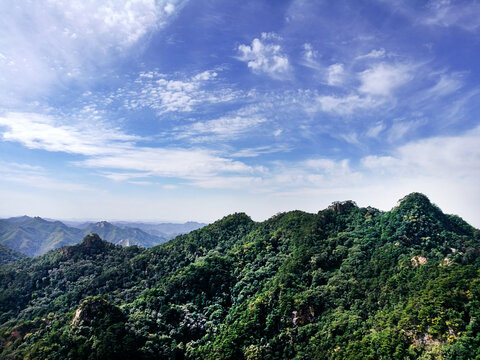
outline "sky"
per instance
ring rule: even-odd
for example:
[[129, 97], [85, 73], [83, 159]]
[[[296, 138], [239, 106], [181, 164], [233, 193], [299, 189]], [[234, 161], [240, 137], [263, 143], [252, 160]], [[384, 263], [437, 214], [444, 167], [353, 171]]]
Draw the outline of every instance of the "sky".
[[0, 6], [0, 217], [26, 215], [65, 219], [167, 221], [213, 221], [233, 212], [245, 212], [259, 222], [279, 212], [297, 209], [316, 213], [334, 201], [355, 200], [358, 205], [390, 210], [399, 199], [413, 191], [424, 193], [446, 213], [457, 214], [479, 229], [480, 218], [480, 1], [411, 1], [363, 0], [359, 1], [211, 0], [108, 0], [104, 1], [30, 0], [4, 0]]

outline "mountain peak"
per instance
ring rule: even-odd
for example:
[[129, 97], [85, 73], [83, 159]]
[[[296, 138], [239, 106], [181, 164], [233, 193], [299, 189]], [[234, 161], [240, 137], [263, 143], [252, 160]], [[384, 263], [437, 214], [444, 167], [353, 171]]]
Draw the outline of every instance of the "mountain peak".
[[327, 208], [336, 213], [342, 214], [347, 212], [355, 208], [357, 208], [357, 204], [353, 201], [351, 200], [347, 200], [345, 201], [337, 201], [332, 203], [332, 204]]
[[99, 236], [100, 235], [93, 233], [95, 234], [90, 234], [84, 237], [83, 241], [80, 245], [87, 248], [102, 248], [104, 247], [106, 242], [102, 240]]
[[414, 192], [407, 195], [398, 201], [397, 205], [391, 210], [394, 212], [398, 212], [404, 214], [418, 213], [419, 212], [425, 214], [430, 214], [431, 217], [443, 221], [445, 216], [441, 209], [430, 201], [430, 199], [425, 195], [418, 192]]
[[432, 204], [430, 200], [427, 196], [422, 193], [418, 192], [412, 192], [401, 199], [399, 200], [398, 205], [424, 205], [431, 206]]
[[112, 224], [107, 221], [101, 221], [97, 223], [93, 226], [97, 227], [101, 227], [101, 228], [113, 226]]

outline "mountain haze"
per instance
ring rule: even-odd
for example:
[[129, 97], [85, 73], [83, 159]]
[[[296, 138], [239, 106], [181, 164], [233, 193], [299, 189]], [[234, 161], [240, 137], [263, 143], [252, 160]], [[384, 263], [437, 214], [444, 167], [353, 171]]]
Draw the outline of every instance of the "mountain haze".
[[99, 235], [104, 240], [118, 245], [127, 246], [137, 245], [144, 247], [152, 247], [168, 240], [167, 238], [154, 235], [147, 233], [140, 229], [127, 227], [119, 227], [106, 221], [102, 221], [94, 224], [91, 224], [82, 230], [85, 235], [95, 233]]
[[402, 199], [391, 211], [383, 212], [371, 207], [360, 208], [352, 201], [337, 202], [316, 214], [294, 211], [278, 214], [263, 222], [254, 222], [245, 213], [233, 214], [205, 227], [152, 248], [120, 247], [101, 240], [97, 235], [87, 235], [81, 244], [65, 247], [34, 259], [26, 259], [0, 267], [0, 343], [3, 347], [2, 358], [57, 359], [417, 359], [473, 359], [480, 356], [480, 280], [480, 233], [457, 216], [445, 214], [422, 194], [414, 193]]
[[[184, 233], [204, 225], [199, 223], [171, 224], [143, 224], [147, 231], [143, 230], [131, 225], [136, 223], [123, 222], [120, 226], [104, 221], [96, 223], [76, 224], [80, 227], [64, 225], [64, 223], [56, 220], [50, 221], [37, 217], [22, 216], [6, 219], [0, 219], [0, 244], [4, 245], [11, 249], [29, 256], [39, 256], [51, 250], [67, 245], [79, 244], [83, 237], [91, 233], [98, 233], [104, 240], [124, 246], [138, 245], [144, 247], [152, 247], [168, 240], [180, 233]], [[164, 233], [158, 229], [166, 229]]]

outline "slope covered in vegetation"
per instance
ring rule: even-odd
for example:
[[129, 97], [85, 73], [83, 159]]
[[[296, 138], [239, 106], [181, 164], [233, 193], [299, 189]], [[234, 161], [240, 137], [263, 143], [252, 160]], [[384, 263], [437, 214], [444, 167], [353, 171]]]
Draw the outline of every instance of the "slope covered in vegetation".
[[1, 244], [0, 245], [0, 264], [4, 264], [12, 262], [14, 262], [27, 256], [10, 248]]
[[203, 228], [151, 249], [124, 248], [107, 243], [94, 235], [86, 237], [82, 244], [57, 250], [38, 258], [21, 260], [0, 268], [0, 331], [3, 358], [54, 359], [322, 359], [470, 359], [480, 356], [480, 234], [457, 216], [445, 215], [422, 194], [414, 193], [404, 198], [390, 212], [381, 212], [373, 208], [360, 208], [350, 201], [336, 203], [314, 215], [298, 211], [279, 214], [264, 222], [255, 223], [246, 214], [234, 214]]

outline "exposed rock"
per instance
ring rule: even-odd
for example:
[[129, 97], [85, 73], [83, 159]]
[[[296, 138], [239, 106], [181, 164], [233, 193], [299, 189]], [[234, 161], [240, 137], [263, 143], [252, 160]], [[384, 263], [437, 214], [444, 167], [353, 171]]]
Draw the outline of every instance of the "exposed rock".
[[298, 326], [302, 326], [312, 322], [314, 319], [314, 311], [313, 309], [310, 305], [308, 308], [304, 308], [297, 311], [293, 311], [292, 314], [293, 316], [292, 321], [293, 325]]
[[345, 213], [352, 209], [357, 207], [356, 203], [355, 202], [351, 200], [346, 200], [348, 201], [337, 201], [332, 203], [328, 208], [334, 212], [341, 214]]
[[421, 266], [426, 264], [427, 260], [427, 258], [422, 256], [415, 256], [411, 258], [411, 263], [413, 267]]
[[438, 265], [441, 266], [448, 266], [452, 265], [453, 262], [452, 261], [450, 258], [444, 258], [442, 262]]

